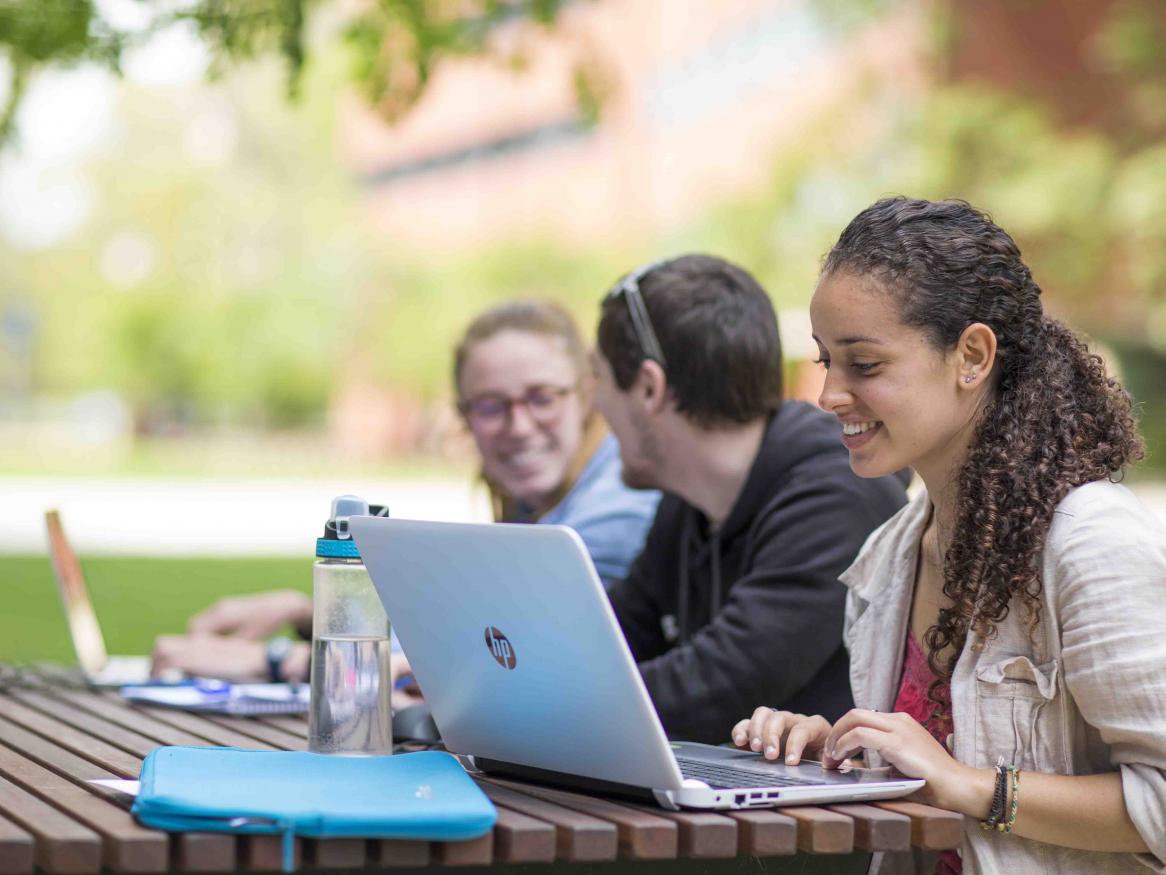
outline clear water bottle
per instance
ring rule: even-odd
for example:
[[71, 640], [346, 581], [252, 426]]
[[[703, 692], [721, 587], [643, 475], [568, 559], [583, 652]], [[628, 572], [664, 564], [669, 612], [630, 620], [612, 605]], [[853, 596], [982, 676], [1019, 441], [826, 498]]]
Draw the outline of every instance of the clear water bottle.
[[[348, 495], [335, 498], [323, 538], [318, 538], [313, 576], [313, 642], [311, 668], [311, 708], [309, 718], [309, 751], [351, 755], [389, 755], [392, 751], [390, 696], [390, 623], [348, 530], [349, 517], [370, 514], [370, 505], [359, 497]], [[371, 512], [387, 516], [387, 509], [373, 507]]]

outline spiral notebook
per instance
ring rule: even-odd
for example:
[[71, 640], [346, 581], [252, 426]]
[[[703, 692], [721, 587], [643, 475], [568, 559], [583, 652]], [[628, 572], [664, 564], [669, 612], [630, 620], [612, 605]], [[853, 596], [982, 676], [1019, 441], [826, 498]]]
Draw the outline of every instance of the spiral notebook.
[[190, 711], [216, 713], [240, 716], [251, 716], [307, 713], [310, 702], [310, 687], [305, 684], [265, 683], [250, 683], [234, 684], [218, 681], [194, 681], [189, 683], [127, 686], [121, 689], [122, 697], [132, 702]]

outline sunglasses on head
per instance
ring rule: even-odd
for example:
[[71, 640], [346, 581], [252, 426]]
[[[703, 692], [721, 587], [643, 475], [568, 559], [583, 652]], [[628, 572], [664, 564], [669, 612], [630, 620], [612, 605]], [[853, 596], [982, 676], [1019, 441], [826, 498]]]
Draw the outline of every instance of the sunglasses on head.
[[638, 285], [648, 273], [666, 263], [668, 259], [649, 263], [629, 273], [614, 287], [608, 293], [605, 300], [610, 301], [622, 296], [626, 299], [634, 332], [640, 345], [644, 357], [656, 361], [661, 367], [666, 369], [667, 365], [662, 349], [652, 325], [643, 296]]

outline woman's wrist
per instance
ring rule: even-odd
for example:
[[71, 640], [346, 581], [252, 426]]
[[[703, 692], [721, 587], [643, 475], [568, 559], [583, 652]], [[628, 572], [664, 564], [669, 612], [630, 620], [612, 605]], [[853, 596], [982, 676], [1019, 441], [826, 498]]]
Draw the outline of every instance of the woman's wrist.
[[291, 682], [305, 682], [309, 680], [311, 649], [307, 642], [295, 642], [287, 656], [282, 660], [281, 672], [284, 679]]
[[943, 786], [936, 788], [936, 806], [982, 820], [987, 816], [991, 807], [996, 780], [995, 769], [978, 769], [956, 762], [956, 768]]

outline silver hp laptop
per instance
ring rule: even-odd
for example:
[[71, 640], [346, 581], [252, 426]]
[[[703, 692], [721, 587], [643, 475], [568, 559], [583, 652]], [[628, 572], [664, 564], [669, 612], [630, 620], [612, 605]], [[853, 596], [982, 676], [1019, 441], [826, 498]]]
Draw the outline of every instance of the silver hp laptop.
[[742, 808], [902, 797], [924, 785], [922, 780], [898, 779], [884, 769], [825, 770], [816, 762], [789, 767], [751, 752], [700, 744], [668, 741], [592, 563], [577, 533], [567, 527], [536, 525], [468, 525], [353, 516], [349, 527], [449, 750], [471, 756], [477, 768], [582, 788], [652, 798], [665, 808]]
[[80, 564], [66, 537], [57, 510], [50, 510], [45, 514], [51, 563], [61, 597], [69, 631], [80, 666], [88, 681], [94, 686], [109, 687], [146, 683], [150, 678], [150, 658], [146, 656], [112, 656], [108, 655]]

